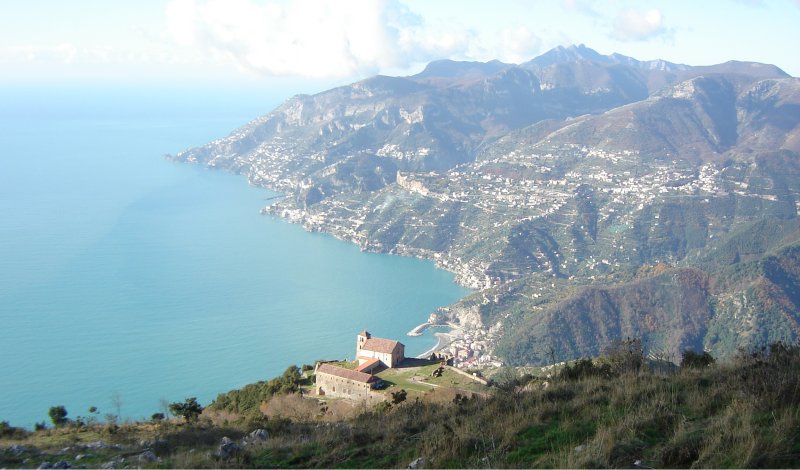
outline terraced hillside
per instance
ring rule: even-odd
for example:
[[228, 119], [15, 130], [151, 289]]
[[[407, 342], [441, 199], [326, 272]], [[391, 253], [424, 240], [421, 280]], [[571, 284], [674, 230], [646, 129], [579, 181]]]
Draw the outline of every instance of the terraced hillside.
[[491, 347], [478, 351], [463, 341], [474, 366], [499, 360], [516, 365], [597, 355], [608, 341], [622, 336], [642, 337], [653, 354], [674, 356], [684, 347], [706, 348], [723, 357], [744, 346], [798, 338], [797, 275], [800, 197], [800, 82], [772, 65], [737, 62], [701, 67], [602, 55], [583, 46], [556, 49], [525, 64], [435, 62], [416, 77], [377, 77], [312, 96], [299, 96], [226, 138], [179, 154], [173, 158], [246, 174], [250, 182], [282, 191], [288, 196], [264, 211], [359, 244], [365, 250], [431, 258], [479, 292], [436, 314], [437, 320], [461, 324], [474, 340], [490, 338]]

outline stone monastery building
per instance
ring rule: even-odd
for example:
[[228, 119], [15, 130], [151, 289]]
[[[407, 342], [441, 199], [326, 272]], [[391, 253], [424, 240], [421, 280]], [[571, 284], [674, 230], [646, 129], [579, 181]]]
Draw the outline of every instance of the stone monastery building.
[[365, 330], [357, 334], [356, 356], [359, 361], [359, 368], [376, 358], [379, 361], [386, 367], [393, 368], [400, 364], [404, 359], [404, 345], [397, 341], [379, 338], [373, 338], [370, 333]]
[[317, 395], [348, 398], [355, 399], [368, 399], [371, 390], [377, 380], [373, 375], [355, 370], [348, 369], [324, 363], [318, 366], [316, 370], [316, 383]]
[[330, 396], [354, 399], [369, 399], [371, 391], [379, 380], [371, 373], [381, 367], [394, 368], [404, 360], [404, 345], [397, 341], [379, 338], [373, 338], [367, 331], [363, 331], [357, 335], [356, 354], [359, 364], [355, 370], [340, 367], [325, 363], [318, 364], [315, 371], [316, 377], [316, 391], [319, 396]]

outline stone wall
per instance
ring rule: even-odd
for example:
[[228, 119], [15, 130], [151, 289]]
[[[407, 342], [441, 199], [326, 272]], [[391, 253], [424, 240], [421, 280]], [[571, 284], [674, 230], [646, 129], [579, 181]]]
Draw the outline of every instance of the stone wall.
[[325, 373], [316, 373], [316, 391], [319, 396], [328, 396], [355, 399], [368, 399], [370, 394], [371, 388], [369, 383], [358, 382], [353, 380]]

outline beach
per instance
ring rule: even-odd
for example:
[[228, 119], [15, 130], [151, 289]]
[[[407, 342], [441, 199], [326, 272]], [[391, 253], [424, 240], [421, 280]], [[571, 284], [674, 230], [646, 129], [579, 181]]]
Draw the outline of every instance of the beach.
[[424, 353], [417, 356], [418, 359], [427, 358], [433, 353], [446, 349], [454, 340], [463, 336], [463, 330], [452, 325], [448, 324], [449, 325], [429, 325], [436, 327], [448, 327], [450, 331], [444, 332], [437, 332], [433, 334], [437, 337], [437, 344]]

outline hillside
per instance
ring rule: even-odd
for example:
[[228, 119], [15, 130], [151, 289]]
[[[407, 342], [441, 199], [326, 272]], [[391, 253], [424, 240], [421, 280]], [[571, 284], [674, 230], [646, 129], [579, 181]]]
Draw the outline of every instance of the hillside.
[[710, 355], [689, 353], [684, 355], [680, 369], [653, 362], [648, 368], [636, 341], [624, 341], [600, 359], [578, 361], [558, 369], [537, 370], [538, 378], [508, 368], [497, 373], [491, 397], [449, 395], [371, 407], [351, 406], [348, 417], [337, 417], [333, 403], [323, 404], [281, 392], [259, 405], [268, 413], [249, 417], [205, 412], [197, 421], [164, 420], [116, 425], [65, 423], [56, 428], [30, 432], [4, 424], [0, 428], [0, 467], [77, 468], [89, 467], [196, 468], [386, 468], [395, 467], [430, 468], [635, 468], [793, 468], [800, 462], [800, 406], [799, 348], [780, 344], [739, 355], [732, 361], [716, 364]]
[[695, 268], [661, 268], [662, 273], [607, 287], [585, 287], [542, 310], [540, 314], [522, 318], [509, 329], [513, 332], [499, 341], [499, 353], [513, 363], [539, 363], [546, 360], [545, 352], [554, 350], [558, 359], [600, 354], [601, 347], [620, 337], [643, 338], [651, 353], [675, 361], [683, 349], [708, 350], [721, 357], [732, 356], [738, 349], [749, 349], [800, 334], [800, 319], [797, 314], [800, 304], [797, 288], [800, 283], [797, 268], [800, 264], [800, 246], [793, 245], [772, 255], [754, 261], [736, 264], [708, 273]]
[[368, 250], [429, 258], [479, 292], [437, 313], [437, 319], [462, 326], [474, 338], [488, 341], [492, 347], [472, 352], [476, 366], [500, 359], [509, 364], [542, 363], [542, 348], [556, 348], [559, 360], [597, 354], [616, 333], [645, 335], [653, 353], [674, 355], [685, 346], [702, 347], [724, 356], [763, 341], [798, 339], [795, 299], [799, 278], [763, 268], [775, 256], [783, 273], [794, 272], [800, 205], [800, 81], [772, 65], [734, 61], [702, 67], [600, 54], [584, 46], [560, 47], [522, 64], [439, 61], [412, 77], [376, 77], [311, 96], [298, 96], [225, 138], [175, 155], [174, 159], [246, 174], [250, 182], [284, 192], [287, 197], [263, 210], [313, 230], [328, 232]]

